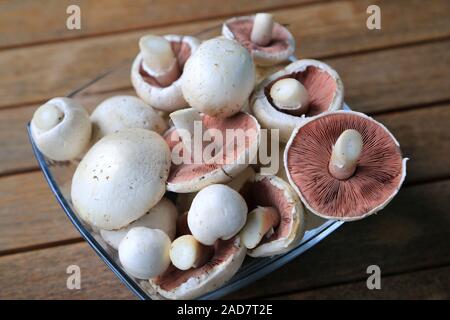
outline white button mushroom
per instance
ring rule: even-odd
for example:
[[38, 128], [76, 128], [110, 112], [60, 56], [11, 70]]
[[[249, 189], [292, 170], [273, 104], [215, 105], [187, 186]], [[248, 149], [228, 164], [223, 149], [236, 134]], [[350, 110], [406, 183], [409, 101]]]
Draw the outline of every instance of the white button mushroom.
[[130, 229], [137, 227], [145, 227], [153, 229], [159, 229], [165, 232], [171, 240], [175, 237], [178, 214], [178, 212], [174, 204], [170, 200], [163, 198], [157, 205], [152, 208], [143, 216], [129, 225], [118, 230], [105, 230], [101, 229], [100, 233], [103, 239], [112, 247], [117, 250], [121, 241], [126, 235]]
[[120, 244], [118, 252], [120, 261], [125, 270], [131, 275], [139, 279], [148, 279], [156, 277], [164, 272], [170, 264], [170, 258], [169, 254], [170, 250], [170, 239], [163, 231], [156, 229], [151, 229], [143, 227], [137, 227], [130, 230]]
[[245, 201], [239, 193], [225, 185], [217, 184], [211, 185], [201, 190], [195, 197], [190, 208], [188, 215], [188, 226], [194, 237], [203, 244], [208, 245], [213, 245], [217, 239], [228, 240], [238, 233], [245, 224], [247, 216], [248, 209]]
[[74, 207], [82, 219], [96, 227], [109, 230], [119, 229], [138, 219], [159, 202], [163, 196], [170, 166], [170, 151], [167, 145], [160, 135], [152, 131], [141, 129], [126, 129], [103, 138], [90, 149], [78, 166], [73, 177], [71, 194]]
[[140, 128], [154, 131], [161, 134], [167, 129], [167, 125], [161, 116], [150, 106], [138, 97], [122, 95], [109, 98], [100, 103], [93, 112], [90, 117], [93, 127], [92, 143], [96, 142], [106, 135], [125, 129]]
[[81, 155], [88, 145], [91, 135], [91, 124], [88, 113], [79, 103], [72, 99], [61, 97], [59, 98], [54, 98], [38, 108], [34, 114], [30, 124], [32, 137], [38, 148], [44, 155], [53, 160], [60, 161], [71, 160]]
[[243, 107], [253, 89], [255, 82], [255, 72], [253, 62], [249, 52], [236, 41], [223, 38], [215, 38], [202, 43], [186, 63], [183, 76], [182, 91], [185, 98], [188, 103], [199, 111], [211, 116], [220, 117], [228, 117], [240, 111]]

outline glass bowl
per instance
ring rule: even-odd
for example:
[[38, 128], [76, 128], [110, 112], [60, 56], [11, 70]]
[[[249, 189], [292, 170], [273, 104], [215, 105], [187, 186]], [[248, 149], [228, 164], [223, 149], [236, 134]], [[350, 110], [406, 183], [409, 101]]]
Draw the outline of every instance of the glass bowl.
[[[71, 179], [79, 161], [56, 162], [45, 157], [38, 149], [31, 135], [29, 123], [27, 129], [30, 142], [35, 156], [50, 188], [69, 219], [82, 236], [105, 263], [115, 274], [135, 295], [141, 299], [149, 300], [156, 297], [149, 289], [148, 281], [136, 279], [126, 273], [119, 261], [117, 251], [112, 248], [104, 242], [100, 235], [87, 224], [79, 218], [72, 205], [70, 195]], [[300, 244], [287, 253], [267, 258], [253, 258], [247, 257], [238, 272], [226, 283], [221, 287], [198, 298], [199, 299], [217, 299], [237, 290], [265, 276], [289, 262], [314, 246], [341, 226], [343, 222], [339, 221], [322, 219], [309, 214], [307, 219], [306, 232]], [[109, 75], [123, 67], [122, 63], [121, 65], [106, 72], [69, 94], [67, 96], [78, 100], [82, 95], [86, 96], [93, 85], [97, 85], [103, 81], [107, 81]], [[220, 33], [220, 26], [214, 26], [193, 35], [203, 39], [214, 37]], [[349, 109], [346, 104], [343, 109]], [[293, 56], [291, 60], [296, 60]]]

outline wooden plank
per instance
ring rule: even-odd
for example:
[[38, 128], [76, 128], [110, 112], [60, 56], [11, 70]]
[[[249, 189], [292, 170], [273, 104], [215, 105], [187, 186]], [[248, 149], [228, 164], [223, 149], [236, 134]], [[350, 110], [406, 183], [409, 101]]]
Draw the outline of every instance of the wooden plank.
[[[376, 2], [383, 8], [383, 28], [381, 32], [368, 30], [365, 25], [366, 9], [373, 0], [328, 2], [302, 7], [274, 11], [276, 19], [290, 26], [298, 42], [298, 56], [303, 57], [323, 57], [362, 51], [445, 37], [450, 34], [450, 23], [447, 15], [449, 2], [438, 0], [433, 7], [422, 1], [393, 1], [385, 0]], [[189, 23], [176, 26], [153, 28], [138, 31], [79, 40], [4, 51], [0, 51], [0, 96], [4, 97], [0, 103], [0, 107], [30, 104], [63, 94], [88, 81], [104, 71], [134, 57], [137, 51], [137, 39], [142, 35], [149, 32], [160, 34], [177, 32], [188, 34], [222, 23], [223, 19]], [[361, 72], [358, 79], [369, 85], [386, 76], [377, 68], [377, 63], [372, 63], [372, 71], [379, 71], [370, 75], [361, 63], [370, 63], [371, 55], [358, 59], [351, 67], [342, 60], [330, 60], [343, 75], [345, 82], [357, 80], [346, 76]], [[443, 55], [437, 59], [428, 59], [422, 55], [416, 55], [417, 59], [411, 61], [404, 59], [388, 65], [381, 64], [389, 69], [389, 76], [393, 75], [392, 70], [405, 71], [409, 74], [422, 71], [430, 67], [436, 67], [434, 61], [448, 62], [448, 48], [444, 47], [439, 53]], [[120, 74], [107, 89], [130, 87], [129, 71], [126, 67], [124, 74]], [[438, 91], [434, 95], [419, 99], [418, 103], [428, 98], [440, 98], [446, 94]], [[401, 76], [402, 72], [396, 72], [394, 78], [406, 82]], [[356, 99], [356, 102], [372, 106], [370, 101]], [[438, 53], [426, 52], [427, 46], [421, 54], [430, 54], [436, 58]], [[446, 75], [446, 68], [441, 68], [441, 76]], [[349, 98], [353, 98], [350, 82]], [[382, 55], [373, 57], [380, 59], [387, 58]], [[398, 99], [406, 98], [400, 94]], [[371, 82], [370, 77], [375, 77]]]
[[[2, 283], [2, 290], [0, 290], [0, 299], [82, 299], [135, 299], [135, 297], [120, 281], [88, 246], [85, 242], [77, 244], [63, 246], [2, 257], [0, 259], [0, 283]], [[76, 265], [80, 268], [81, 282], [81, 290], [68, 290], [67, 285], [67, 280], [70, 275], [66, 273], [70, 265]]]
[[[289, 292], [307, 290], [322, 286], [329, 286], [352, 281], [360, 281], [367, 278], [366, 267], [375, 263], [381, 267], [383, 275], [413, 271], [433, 266], [450, 264], [448, 234], [450, 223], [449, 209], [450, 180], [421, 185], [402, 189], [398, 196], [382, 213], [359, 222], [347, 223], [337, 232], [300, 257], [268, 276], [227, 297], [238, 299], [277, 295]], [[41, 250], [32, 252], [0, 257], [0, 281], [6, 290], [0, 291], [0, 297], [23, 298], [33, 296], [70, 298], [73, 293], [65, 289], [66, 276], [64, 272], [69, 264], [79, 264], [86, 277], [92, 277], [88, 289], [79, 294], [93, 298], [111, 298], [122, 287], [118, 285], [105, 288], [105, 279], [113, 276], [88, 247], [85, 243], [78, 244]], [[43, 280], [44, 287], [33, 285]], [[27, 286], [19, 285], [27, 282]], [[102, 267], [92, 267], [96, 264]]]
[[[19, 1], [4, 1], [0, 3], [0, 30], [9, 30], [0, 34], [0, 47], [22, 46], [28, 44], [69, 39], [121, 32], [158, 26], [185, 22], [229, 15], [270, 9], [314, 2], [318, 0], [269, 0], [247, 1], [231, 0], [227, 1], [217, 0], [204, 1], [200, 0], [169, 1], [165, 0], [133, 0], [132, 2], [123, 0], [98, 0], [94, 1], [84, 0], [23, 0]], [[68, 5], [79, 5], [81, 12], [81, 30], [68, 30], [66, 26], [66, 20], [69, 15], [66, 12]]]
[[435, 299], [450, 299], [450, 266], [445, 267], [391, 276], [381, 277], [381, 290], [368, 290], [366, 281], [352, 283], [329, 287], [308, 291], [289, 294], [276, 297], [278, 299], [301, 299], [305, 300], [318, 299], [412, 299], [416, 300]]
[[450, 226], [450, 217], [448, 213], [450, 209], [450, 180], [439, 182], [419, 185], [402, 189], [394, 200], [379, 214], [357, 222], [346, 223], [340, 229], [303, 255], [276, 271], [236, 293], [230, 295], [229, 298], [238, 299], [277, 295], [289, 292], [310, 290], [318, 287], [336, 285], [343, 283], [367, 279], [366, 268], [370, 265], [379, 265], [384, 275], [396, 274], [450, 264], [450, 243], [448, 239], [448, 230]]

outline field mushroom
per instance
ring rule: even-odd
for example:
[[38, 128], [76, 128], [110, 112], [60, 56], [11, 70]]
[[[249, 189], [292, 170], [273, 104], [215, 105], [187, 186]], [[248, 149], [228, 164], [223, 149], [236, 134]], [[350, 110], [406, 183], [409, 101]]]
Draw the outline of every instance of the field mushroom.
[[262, 257], [271, 256], [287, 252], [300, 243], [303, 237], [305, 230], [305, 215], [303, 207], [299, 198], [289, 184], [277, 176], [264, 176], [257, 173], [254, 178], [246, 183], [241, 190], [241, 193], [246, 202], [250, 212], [247, 218], [247, 222], [240, 234], [242, 243], [249, 249], [247, 254], [253, 257]]
[[185, 66], [182, 85], [181, 84], [183, 94], [189, 105], [201, 112], [209, 116], [225, 118], [233, 115], [237, 113], [243, 108], [253, 89], [255, 82], [255, 70], [252, 58], [245, 48], [235, 41], [223, 38], [215, 38], [203, 42], [188, 60]]
[[406, 164], [407, 158], [403, 159], [399, 144], [392, 134], [384, 126], [368, 116], [361, 113], [349, 111], [336, 111], [329, 113], [325, 113], [312, 118], [296, 129], [286, 147], [284, 158], [287, 175], [292, 185], [309, 211], [323, 218], [350, 221], [364, 218], [381, 210], [390, 202], [400, 189], [406, 175]]
[[294, 128], [305, 122], [308, 118], [325, 112], [342, 109], [344, 91], [343, 84], [338, 74], [331, 67], [324, 63], [316, 60], [308, 59], [302, 59], [294, 62], [277, 72], [268, 77], [257, 86], [251, 98], [250, 107], [253, 114], [264, 128], [280, 130], [280, 139], [284, 142], [288, 141]]
[[273, 21], [272, 15], [267, 13], [259, 13], [253, 16], [249, 16], [235, 17], [228, 20], [223, 24], [222, 33], [226, 38], [232, 39], [237, 41], [250, 51], [254, 59], [256, 65], [268, 66], [277, 64], [287, 60], [295, 52], [295, 39], [286, 27]]
[[161, 230], [166, 233], [172, 241], [175, 237], [178, 214], [178, 212], [175, 206], [170, 200], [163, 198], [142, 217], [125, 227], [118, 230], [100, 230], [100, 234], [106, 243], [107, 243], [112, 247], [117, 250], [121, 241], [126, 235], [130, 229], [137, 227], [144, 227]]
[[170, 258], [173, 265], [178, 269], [183, 270], [187, 270], [193, 268], [197, 268], [203, 266], [211, 257], [214, 249], [210, 246], [206, 246], [202, 244], [198, 241], [190, 234], [186, 234], [174, 240], [171, 245], [170, 250]]
[[100, 103], [93, 112], [90, 117], [93, 126], [92, 143], [96, 142], [104, 136], [124, 129], [139, 128], [155, 131], [160, 134], [167, 130], [167, 125], [161, 116], [150, 106], [142, 100], [133, 96], [122, 95], [109, 98]]
[[203, 189], [195, 196], [188, 213], [188, 225], [191, 232], [195, 239], [205, 245], [213, 245], [218, 239], [227, 240], [231, 238], [237, 234], [245, 224], [247, 216], [247, 206], [245, 201], [239, 193], [226, 185], [214, 184]]
[[56, 161], [63, 161], [72, 160], [81, 155], [88, 145], [91, 137], [91, 124], [88, 113], [81, 104], [70, 98], [58, 97], [50, 100], [38, 108], [35, 112], [31, 121], [30, 125], [32, 137], [38, 148], [46, 157]]
[[141, 217], [160, 201], [165, 192], [165, 186], [170, 166], [170, 150], [162, 137], [155, 132], [143, 129], [127, 129], [106, 136], [97, 142], [87, 153], [78, 166], [72, 180], [71, 196], [74, 207], [82, 219], [95, 227], [108, 230], [120, 229]]
[[136, 227], [129, 230], [129, 231], [121, 242], [118, 250], [120, 262], [127, 273], [138, 279], [148, 279], [156, 277], [164, 272], [170, 266], [170, 259], [169, 255], [170, 249], [170, 239], [163, 231], [156, 229], [152, 229], [144, 227]]
[[[200, 143], [202, 150], [195, 150], [190, 156], [183, 143], [180, 136], [177, 132], [177, 128], [173, 127], [164, 134], [164, 138], [168, 144], [172, 152], [173, 159], [167, 184], [167, 190], [180, 193], [188, 193], [198, 191], [206, 186], [217, 183], [227, 183], [242, 172], [254, 159], [256, 155], [259, 143], [260, 129], [259, 124], [253, 116], [242, 112], [227, 118], [218, 118], [200, 114], [204, 136], [208, 132], [220, 132], [221, 139], [220, 143], [216, 141], [212, 141], [208, 144]], [[226, 135], [228, 131], [237, 134], [234, 136]], [[196, 161], [195, 155], [200, 155], [200, 161]], [[189, 159], [185, 160], [184, 153], [189, 155]], [[180, 161], [175, 161], [176, 157], [180, 157]], [[213, 145], [213, 150], [209, 147]], [[242, 135], [239, 139], [238, 135]]]
[[188, 59], [196, 50], [201, 42], [193, 36], [170, 35], [166, 35], [162, 37], [152, 35], [148, 35], [141, 38], [139, 44], [140, 48], [140, 52], [134, 60], [131, 70], [131, 80], [138, 96], [151, 106], [159, 110], [166, 112], [170, 112], [187, 106], [188, 105], [182, 94], [181, 85], [184, 74], [185, 63]]

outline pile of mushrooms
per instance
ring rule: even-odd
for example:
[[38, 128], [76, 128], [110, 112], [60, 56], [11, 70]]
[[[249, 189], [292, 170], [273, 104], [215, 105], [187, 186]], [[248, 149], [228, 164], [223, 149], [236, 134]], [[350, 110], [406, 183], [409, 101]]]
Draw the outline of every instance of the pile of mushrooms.
[[[253, 16], [237, 17], [226, 21], [223, 26], [223, 36], [202, 42], [191, 36], [167, 35], [163, 36], [147, 35], [141, 38], [138, 45], [140, 51], [131, 67], [131, 80], [137, 96], [113, 96], [100, 103], [90, 115], [80, 103], [70, 98], [54, 98], [37, 109], [29, 123], [34, 143], [47, 158], [54, 161], [74, 161], [77, 165], [71, 184], [71, 202], [76, 213], [116, 254], [124, 272], [144, 283], [149, 293], [158, 298], [175, 299], [197, 298], [220, 287], [235, 275], [247, 255], [254, 258], [269, 257], [290, 251], [301, 243], [309, 215], [348, 221], [364, 218], [382, 209], [397, 193], [406, 176], [406, 162], [394, 137], [384, 126], [364, 114], [340, 110], [343, 105], [343, 84], [337, 72], [323, 62], [307, 59], [293, 62], [266, 78], [255, 87], [255, 65], [273, 65], [286, 61], [294, 53], [295, 43], [290, 32], [281, 24], [274, 22], [272, 15], [263, 13]], [[263, 172], [257, 153], [262, 141], [262, 128], [276, 130], [281, 138], [272, 147], [281, 154], [279, 171], [269, 175]], [[227, 133], [243, 132], [241, 140]], [[270, 140], [279, 136], [272, 133]]]

